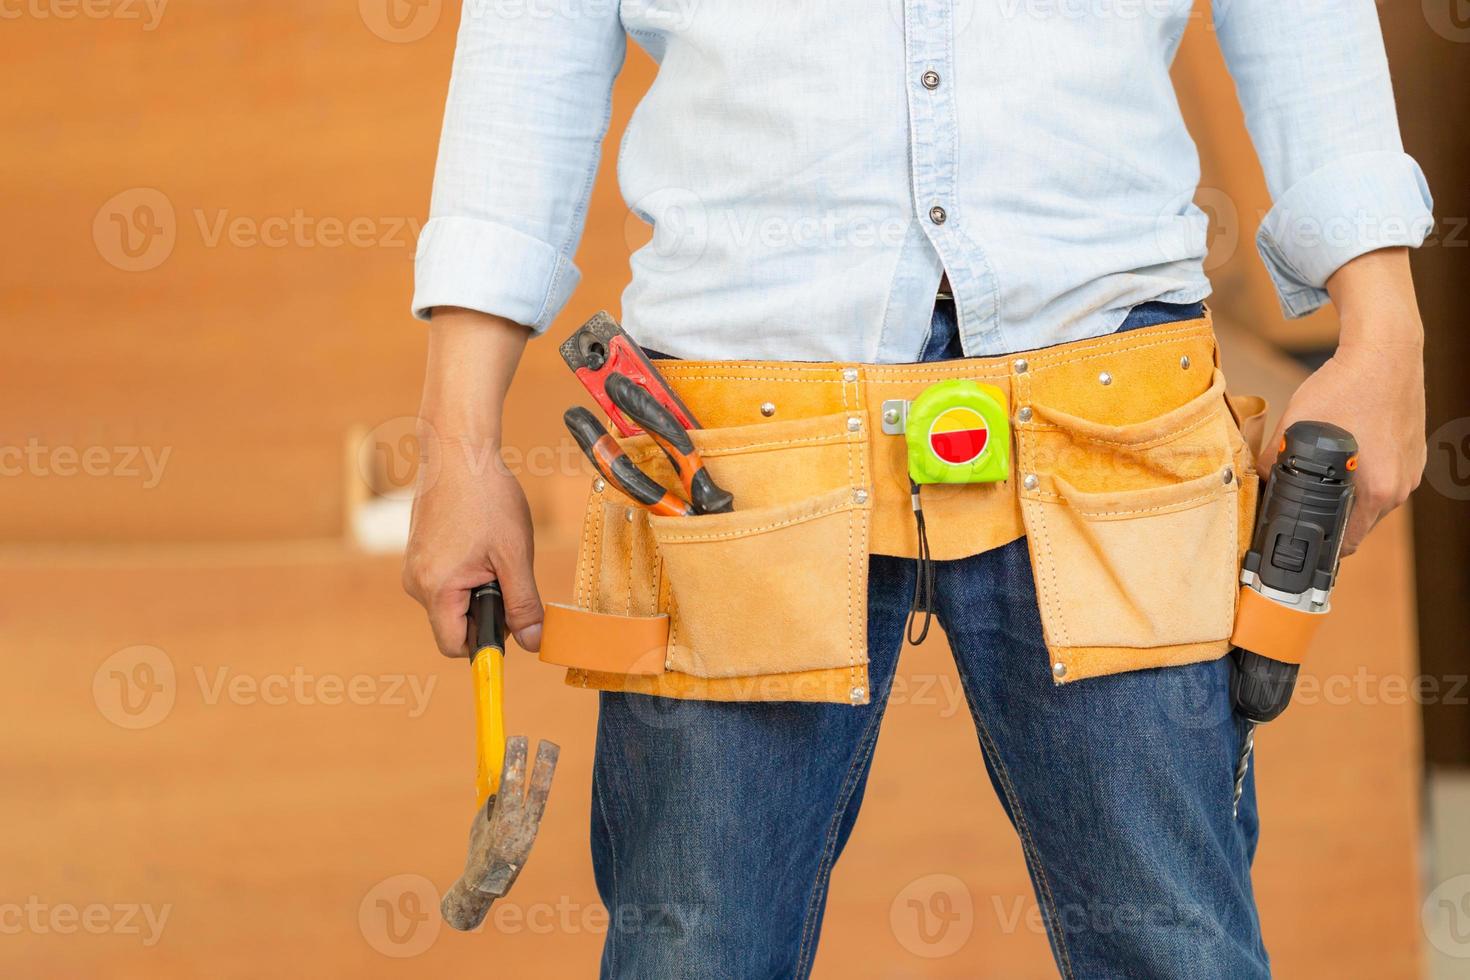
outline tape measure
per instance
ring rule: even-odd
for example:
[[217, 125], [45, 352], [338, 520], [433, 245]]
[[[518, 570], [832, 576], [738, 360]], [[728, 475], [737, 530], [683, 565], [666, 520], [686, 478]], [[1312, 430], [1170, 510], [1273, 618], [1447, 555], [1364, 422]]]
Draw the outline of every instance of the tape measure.
[[964, 379], [935, 382], [911, 402], [893, 401], [884, 403], [884, 432], [905, 435], [909, 476], [915, 484], [1000, 482], [1008, 478], [1010, 467], [1010, 423], [1004, 394], [998, 387]]

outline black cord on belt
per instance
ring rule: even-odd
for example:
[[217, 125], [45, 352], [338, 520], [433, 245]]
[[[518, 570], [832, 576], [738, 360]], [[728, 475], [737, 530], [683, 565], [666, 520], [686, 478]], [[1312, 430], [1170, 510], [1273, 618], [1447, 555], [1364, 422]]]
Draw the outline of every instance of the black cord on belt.
[[[906, 638], [910, 644], [917, 645], [923, 642], [929, 632], [934, 610], [935, 580], [935, 566], [930, 554], [925, 518], [922, 510], [919, 485], [911, 479], [910, 483], [912, 508], [915, 514], [918, 539], [918, 561], [915, 588], [906, 626]], [[913, 632], [915, 619], [923, 613], [922, 628], [916, 638]]]

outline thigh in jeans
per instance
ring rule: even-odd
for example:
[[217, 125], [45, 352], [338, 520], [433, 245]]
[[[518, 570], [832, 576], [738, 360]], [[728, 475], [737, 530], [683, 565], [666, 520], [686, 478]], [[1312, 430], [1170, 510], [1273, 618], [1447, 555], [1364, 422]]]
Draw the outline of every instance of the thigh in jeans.
[[611, 920], [602, 963], [603, 976], [649, 978], [806, 976], [814, 958], [829, 874], [856, 817], [894, 671], [913, 578], [913, 562], [875, 557], [871, 565], [869, 629], [871, 704], [864, 706], [794, 703], [723, 703], [662, 699], [633, 694], [602, 693], [594, 776], [592, 842], [595, 875]]
[[1060, 970], [1064, 976], [1211, 977], [1249, 978], [1269, 975], [1249, 875], [1257, 832], [1253, 780], [1248, 780], [1238, 817], [1232, 814], [1233, 774], [1242, 731], [1228, 699], [1229, 659], [1093, 678], [1065, 685], [1054, 684], [1042, 634], [1025, 540], [982, 555], [940, 566], [939, 617], [952, 644], [993, 781], [1017, 829]]

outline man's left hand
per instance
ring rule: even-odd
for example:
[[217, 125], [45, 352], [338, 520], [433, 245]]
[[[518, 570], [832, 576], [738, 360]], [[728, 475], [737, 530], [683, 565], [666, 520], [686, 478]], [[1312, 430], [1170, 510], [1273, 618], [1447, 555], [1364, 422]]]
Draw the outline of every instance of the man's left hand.
[[1276, 432], [1259, 459], [1258, 468], [1264, 479], [1270, 472], [1287, 426], [1305, 418], [1335, 424], [1355, 435], [1359, 448], [1355, 498], [1341, 554], [1351, 554], [1380, 519], [1403, 503], [1420, 482], [1426, 459], [1423, 334], [1404, 249], [1387, 249], [1362, 255], [1340, 268], [1326, 285], [1343, 322], [1337, 352], [1300, 386], [1288, 404]]

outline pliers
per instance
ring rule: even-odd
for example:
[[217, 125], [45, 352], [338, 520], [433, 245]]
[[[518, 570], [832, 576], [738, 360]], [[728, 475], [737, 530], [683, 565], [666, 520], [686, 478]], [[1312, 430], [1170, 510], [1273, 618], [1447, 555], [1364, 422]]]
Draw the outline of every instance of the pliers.
[[644, 429], [670, 460], [688, 498], [682, 498], [657, 483], [628, 458], [621, 446], [588, 409], [578, 406], [564, 413], [564, 422], [584, 453], [606, 480], [656, 515], [679, 516], [725, 513], [733, 510], [733, 496], [714, 482], [682, 423], [644, 388], [626, 375], [614, 374], [606, 379], [606, 392], [618, 409]]

